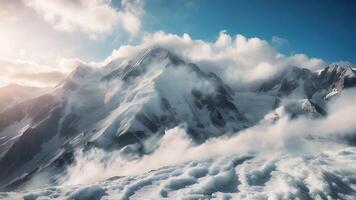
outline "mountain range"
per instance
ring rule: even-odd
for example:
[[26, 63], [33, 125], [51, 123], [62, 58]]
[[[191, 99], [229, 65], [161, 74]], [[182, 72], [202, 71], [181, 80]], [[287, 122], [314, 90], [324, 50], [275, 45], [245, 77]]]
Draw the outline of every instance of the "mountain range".
[[[164, 48], [154, 46], [143, 50], [132, 59], [124, 61], [114, 59], [102, 67], [95, 68], [84, 64], [77, 67], [61, 84], [50, 90], [25, 89], [31, 93], [16, 93], [21, 100], [0, 97], [0, 191], [7, 192], [49, 186], [59, 186], [64, 182], [63, 178], [77, 161], [76, 156], [78, 152], [88, 152], [99, 150], [107, 153], [116, 152], [125, 159], [130, 161], [150, 155], [160, 148], [161, 142], [167, 131], [177, 128], [183, 129], [192, 144], [199, 145], [218, 138], [229, 138], [261, 123], [275, 123], [286, 115], [292, 120], [297, 120], [301, 117], [308, 119], [321, 119], [329, 116], [329, 105], [345, 91], [356, 87], [356, 70], [350, 67], [341, 67], [337, 65], [330, 65], [317, 71], [312, 71], [301, 66], [290, 66], [267, 78], [252, 89], [245, 90], [235, 89], [214, 73], [205, 71], [198, 65], [188, 62]], [[249, 155], [244, 157], [228, 157], [226, 162], [227, 170], [220, 177], [215, 177], [219, 188], [215, 185], [212, 190], [208, 184], [199, 197], [204, 198], [216, 192], [224, 193], [234, 193], [238, 190], [228, 187], [237, 183], [229, 179], [236, 173], [234, 167], [245, 161], [249, 161], [248, 165], [253, 167], [264, 165], [262, 171], [246, 181], [260, 186], [266, 183], [271, 171], [282, 165], [280, 158], [265, 163], [253, 165], [253, 158]], [[174, 170], [183, 170], [185, 165], [179, 165], [175, 168], [169, 167], [164, 170], [148, 172], [141, 180], [147, 180], [151, 176], [156, 176], [150, 181], [171, 179], [160, 188], [159, 198], [170, 197], [169, 193], [196, 184], [198, 179], [214, 169], [213, 164], [218, 161], [205, 160], [202, 165], [207, 167], [188, 167], [191, 176], [176, 175], [184, 182], [175, 182], [171, 178]], [[136, 188], [126, 188], [123, 179], [113, 177], [103, 182], [105, 187], [93, 186], [81, 190], [81, 195], [103, 196], [108, 188], [115, 184], [122, 189], [120, 193], [122, 199], [128, 199], [143, 185]], [[345, 195], [356, 194], [355, 188], [349, 186], [334, 174], [324, 174], [327, 180], [334, 180], [337, 184], [335, 191], [327, 191], [320, 195], [321, 199], [342, 198], [336, 191]], [[307, 186], [297, 182], [300, 190], [296, 197], [314, 198]], [[352, 143], [352, 139], [339, 140], [341, 144]], [[82, 199], [76, 196], [73, 191], [72, 199]], [[162, 179], [156, 178], [161, 171]], [[10, 194], [3, 193], [5, 199]], [[5, 97], [11, 97], [6, 92]], [[318, 138], [308, 138], [313, 141]], [[77, 190], [71, 187], [67, 190]]]

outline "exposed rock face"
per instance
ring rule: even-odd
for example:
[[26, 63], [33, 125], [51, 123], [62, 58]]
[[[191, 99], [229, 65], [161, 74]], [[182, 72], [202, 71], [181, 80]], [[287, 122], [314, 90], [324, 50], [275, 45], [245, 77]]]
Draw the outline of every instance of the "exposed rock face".
[[282, 97], [293, 97], [311, 99], [315, 103], [323, 107], [325, 103], [325, 101], [342, 91], [344, 89], [350, 88], [356, 86], [356, 79], [355, 70], [351, 68], [343, 68], [336, 65], [331, 65], [319, 71], [313, 72], [307, 69], [303, 69], [296, 67], [288, 68], [280, 73], [276, 76], [270, 80], [262, 84], [258, 91], [277, 96]]

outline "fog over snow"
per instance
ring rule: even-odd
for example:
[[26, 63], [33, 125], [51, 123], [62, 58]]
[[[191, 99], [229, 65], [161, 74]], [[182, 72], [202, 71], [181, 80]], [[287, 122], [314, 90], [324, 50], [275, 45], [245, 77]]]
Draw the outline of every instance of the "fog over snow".
[[[198, 145], [194, 144], [185, 132], [183, 128], [178, 127], [168, 130], [163, 138], [161, 138], [159, 147], [151, 154], [136, 160], [127, 162], [122, 160], [119, 153], [113, 156], [101, 151], [94, 151], [85, 156], [78, 153], [78, 163], [69, 173], [69, 179], [65, 184], [77, 184], [94, 183], [115, 176], [123, 176], [140, 174], [166, 166], [174, 165], [185, 162], [195, 160], [204, 160], [220, 156], [228, 156], [238, 154], [246, 155], [261, 153], [267, 156], [269, 154], [278, 154], [294, 156], [309, 156], [319, 154], [324, 151], [336, 151], [341, 148], [348, 148], [347, 144], [334, 142], [353, 134], [356, 128], [355, 119], [349, 118], [356, 110], [353, 100], [356, 96], [356, 90], [345, 91], [343, 95], [331, 103], [329, 110], [330, 114], [325, 118], [319, 119], [312, 119], [303, 117], [296, 120], [291, 120], [287, 114], [277, 121], [277, 123], [271, 124], [263, 120], [257, 125], [242, 131], [232, 137], [211, 139], [202, 144]], [[308, 140], [308, 137], [320, 137], [325, 139], [325, 142], [319, 142]], [[107, 163], [101, 164], [108, 156], [110, 159]]]

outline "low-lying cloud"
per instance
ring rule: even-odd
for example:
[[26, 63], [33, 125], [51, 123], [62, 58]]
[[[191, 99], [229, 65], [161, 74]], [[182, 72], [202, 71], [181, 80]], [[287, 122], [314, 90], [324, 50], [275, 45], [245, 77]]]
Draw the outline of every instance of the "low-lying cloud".
[[141, 36], [142, 28], [142, 17], [144, 14], [144, 0], [124, 0], [120, 1], [102, 0], [55, 0], [51, 1], [41, 0], [0, 0], [0, 59], [24, 60], [36, 62], [42, 64], [53, 65], [56, 59], [61, 58], [78, 58], [88, 61], [99, 61], [106, 57], [115, 48], [122, 44], [137, 38]]
[[26, 6], [33, 9], [42, 16], [44, 20], [53, 25], [56, 30], [67, 31], [79, 30], [88, 33], [93, 37], [103, 34], [112, 32], [115, 26], [121, 25], [123, 29], [132, 35], [136, 35], [140, 29], [141, 24], [140, 17], [143, 12], [143, 1], [139, 0], [129, 1], [131, 0], [123, 0], [121, 6], [120, 10], [111, 5], [111, 1], [103, 0], [81, 0], [69, 1], [55, 0], [51, 1], [31, 0], [26, 2]]
[[153, 153], [134, 160], [127, 160], [121, 156], [119, 152], [108, 153], [97, 149], [85, 154], [81, 152], [76, 156], [77, 164], [69, 169], [69, 174], [65, 183], [69, 185], [76, 184], [91, 183], [109, 178], [115, 176], [120, 176], [140, 174], [163, 167], [193, 160], [199, 160], [211, 158], [217, 156], [227, 156], [236, 154], [245, 155], [253, 155], [259, 153], [268, 153], [300, 155], [311, 155], [342, 146], [347, 146], [347, 141], [342, 140], [345, 136], [356, 133], [356, 120], [350, 116], [356, 112], [356, 107], [352, 102], [356, 97], [356, 89], [344, 91], [340, 96], [331, 102], [328, 111], [329, 113], [327, 117], [314, 119], [303, 117], [293, 120], [287, 116], [282, 116], [277, 122], [273, 123], [262, 121], [255, 126], [239, 132], [229, 138], [217, 138], [211, 139], [200, 145], [196, 145], [181, 126], [168, 130], [164, 136], [160, 139], [159, 146]]
[[229, 35], [226, 31], [221, 31], [215, 41], [211, 42], [200, 40], [194, 40], [186, 33], [181, 36], [173, 34], [169, 34], [162, 32], [157, 32], [150, 34], [146, 34], [143, 38], [141, 44], [136, 46], [130, 45], [122, 46], [118, 49], [113, 51], [112, 55], [106, 59], [107, 62], [117, 59], [122, 60], [125, 58], [129, 59], [135, 56], [142, 49], [150, 46], [157, 45], [168, 49], [175, 54], [185, 59], [189, 62], [197, 64], [203, 71], [210, 72], [214, 72], [222, 78], [231, 86], [235, 88], [243, 88], [257, 81], [268, 79], [280, 70], [290, 66], [296, 66], [306, 68], [313, 70], [325, 67], [326, 62], [321, 59], [315, 58], [310, 58], [303, 54], [298, 54], [287, 56], [280, 53], [267, 41], [256, 37], [248, 38], [240, 34], [233, 36]]
[[11, 84], [15, 84], [31, 86], [42, 87], [52, 87], [56, 85], [65, 79], [70, 72], [80, 63], [83, 61], [72, 59], [64, 59], [58, 62], [56, 66], [42, 65], [34, 62], [18, 60], [10, 60], [0, 59], [0, 86]]
[[[310, 58], [303, 54], [299, 54], [287, 56], [280, 53], [268, 42], [259, 38], [248, 38], [241, 35], [231, 36], [225, 31], [221, 31], [215, 42], [211, 42], [200, 40], [194, 40], [186, 33], [181, 36], [159, 32], [144, 35], [140, 44], [136, 45], [124, 45], [117, 49], [101, 63], [91, 64], [97, 66], [105, 66], [106, 63], [113, 62], [119, 66], [123, 63], [128, 61], [136, 56], [144, 49], [153, 46], [160, 46], [169, 50], [189, 62], [196, 63], [204, 72], [212, 72], [218, 75], [228, 84], [235, 89], [245, 89], [248, 87], [253, 87], [256, 82], [268, 79], [279, 71], [290, 66], [296, 66], [308, 68], [314, 70], [325, 66], [327, 64], [323, 60], [315, 58]], [[2, 82], [21, 82], [25, 83], [31, 80], [37, 82], [37, 85], [47, 82], [47, 85], [54, 85], [64, 78], [65, 75], [76, 67], [73, 63], [84, 63], [78, 59], [60, 59], [62, 64], [51, 67], [48, 65], [42, 65], [31, 62], [27, 62], [14, 60], [5, 60], [1, 61], [0, 69], [3, 73], [1, 75]], [[68, 62], [65, 60], [74, 61], [76, 62]]]

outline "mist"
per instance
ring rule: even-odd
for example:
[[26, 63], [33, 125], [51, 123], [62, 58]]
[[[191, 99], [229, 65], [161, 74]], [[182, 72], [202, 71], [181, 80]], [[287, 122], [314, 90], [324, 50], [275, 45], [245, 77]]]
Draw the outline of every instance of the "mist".
[[185, 131], [184, 124], [180, 126], [166, 131], [165, 135], [159, 140], [158, 147], [150, 154], [131, 160], [126, 159], [117, 151], [109, 153], [102, 150], [96, 149], [86, 153], [78, 152], [76, 156], [76, 164], [68, 169], [68, 175], [65, 179], [64, 183], [65, 185], [94, 183], [115, 176], [137, 175], [168, 166], [186, 162], [193, 160], [203, 160], [218, 156], [245, 155], [271, 154], [308, 155], [318, 154], [326, 150], [330, 150], [348, 146], [347, 141], [343, 140], [347, 135], [354, 134], [356, 130], [356, 119], [351, 117], [356, 111], [356, 106], [353, 102], [356, 97], [356, 89], [351, 90], [346, 90], [336, 98], [332, 99], [327, 110], [328, 116], [321, 118], [314, 118], [303, 116], [293, 119], [286, 113], [280, 117], [278, 121], [272, 122], [265, 120], [261, 120], [257, 125], [237, 133], [230, 137], [226, 137], [212, 138], [202, 144], [195, 144]]

